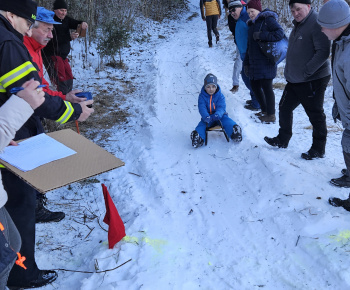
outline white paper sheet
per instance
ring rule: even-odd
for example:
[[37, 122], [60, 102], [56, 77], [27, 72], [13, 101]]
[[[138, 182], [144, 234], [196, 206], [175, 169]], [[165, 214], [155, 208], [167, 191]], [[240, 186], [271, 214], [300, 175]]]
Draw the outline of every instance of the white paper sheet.
[[67, 157], [77, 153], [73, 150], [45, 134], [40, 134], [30, 138], [22, 142], [17, 146], [7, 146], [0, 154], [0, 159], [4, 160], [24, 172], [28, 171], [47, 163]]

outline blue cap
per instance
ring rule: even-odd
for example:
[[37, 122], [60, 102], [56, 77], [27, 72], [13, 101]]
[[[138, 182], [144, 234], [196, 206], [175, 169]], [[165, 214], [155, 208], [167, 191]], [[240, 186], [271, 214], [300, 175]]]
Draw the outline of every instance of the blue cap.
[[50, 24], [62, 24], [59, 22], [55, 22], [53, 18], [55, 14], [53, 11], [50, 11], [46, 9], [43, 7], [37, 7], [37, 12], [36, 21], [38, 21]]

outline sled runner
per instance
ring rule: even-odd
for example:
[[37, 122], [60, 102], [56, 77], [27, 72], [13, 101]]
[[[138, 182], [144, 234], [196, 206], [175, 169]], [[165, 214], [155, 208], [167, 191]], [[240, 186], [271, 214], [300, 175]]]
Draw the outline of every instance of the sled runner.
[[219, 123], [220, 124], [212, 127], [208, 127], [208, 123], [206, 129], [206, 134], [205, 145], [207, 145], [208, 139], [208, 133], [209, 131], [222, 132], [224, 134], [227, 141], [228, 142], [229, 142], [229, 138], [226, 133], [224, 129], [223, 128], [221, 121], [218, 121]]

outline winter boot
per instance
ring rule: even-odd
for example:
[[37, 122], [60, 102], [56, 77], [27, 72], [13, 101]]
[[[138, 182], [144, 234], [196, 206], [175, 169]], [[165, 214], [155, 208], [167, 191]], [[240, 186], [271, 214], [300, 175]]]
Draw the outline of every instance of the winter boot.
[[275, 114], [269, 115], [265, 114], [267, 115], [263, 115], [258, 117], [261, 122], [265, 124], [275, 123], [276, 119]]
[[192, 146], [195, 148], [201, 147], [204, 143], [204, 140], [199, 136], [198, 132], [194, 130], [191, 134]]
[[234, 85], [231, 89], [230, 91], [233, 93], [236, 93], [238, 91], [239, 87], [238, 85]]
[[261, 112], [263, 111], [256, 113], [255, 112], [255, 116], [260, 117], [266, 115], [266, 112]]
[[304, 153], [301, 154], [301, 158], [305, 159], [306, 160], [312, 160], [316, 158], [324, 158], [324, 152], [321, 152], [316, 150], [312, 148], [310, 148], [310, 150], [308, 152]]
[[216, 45], [219, 41], [219, 37], [220, 38], [219, 34], [217, 35], [216, 36]]
[[208, 44], [211, 49], [212, 46], [212, 41], [208, 41]]
[[328, 200], [331, 205], [337, 207], [343, 207], [345, 210], [350, 211], [350, 196], [349, 194], [349, 198], [345, 200], [340, 199], [335, 197], [330, 197], [329, 200]]
[[63, 212], [52, 212], [45, 208], [44, 205], [46, 205], [46, 201], [48, 199], [44, 196], [36, 199], [37, 204], [35, 211], [36, 223], [41, 223], [58, 222], [65, 218], [65, 213]]
[[341, 174], [343, 175], [347, 175], [348, 173], [347, 174], [347, 169], [345, 168], [341, 170]]
[[350, 177], [349, 177], [345, 175], [341, 176], [343, 177], [331, 179], [330, 183], [338, 187], [349, 188], [350, 188]]
[[242, 131], [239, 125], [237, 125], [237, 124], [233, 126], [233, 132], [231, 136], [231, 139], [235, 142], [241, 142], [242, 140]]
[[52, 270], [39, 270], [39, 273], [37, 277], [29, 282], [19, 281], [17, 282], [15, 286], [9, 283], [6, 285], [11, 289], [18, 289], [37, 288], [42, 287], [51, 283], [56, 280], [58, 276], [56, 272]]
[[246, 109], [253, 111], [258, 111], [261, 109], [253, 107], [251, 103], [249, 104], [247, 104], [243, 107]]
[[269, 145], [280, 148], [287, 148], [288, 146], [288, 144], [283, 142], [278, 138], [280, 137], [276, 137], [270, 138], [266, 136], [265, 135], [264, 139]]

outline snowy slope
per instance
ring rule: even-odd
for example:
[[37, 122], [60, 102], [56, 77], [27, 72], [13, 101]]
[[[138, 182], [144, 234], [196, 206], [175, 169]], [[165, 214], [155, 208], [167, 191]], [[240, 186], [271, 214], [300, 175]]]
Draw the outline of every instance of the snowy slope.
[[[93, 217], [98, 216], [101, 224], [105, 211], [100, 183], [84, 187], [78, 184], [49, 193], [50, 200], [64, 200], [55, 208], [67, 211], [67, 219], [56, 225], [38, 225], [38, 263], [41, 268], [61, 268], [88, 271], [110, 269], [128, 260], [133, 260], [119, 269], [101, 274], [61, 272], [57, 281], [44, 289], [259, 289], [350, 289], [349, 254], [349, 213], [342, 209], [331, 207], [327, 201], [330, 196], [347, 197], [348, 190], [335, 188], [329, 184], [330, 178], [339, 176], [344, 165], [340, 145], [341, 127], [331, 120], [332, 88], [328, 87], [325, 103], [329, 132], [325, 158], [312, 161], [301, 160], [300, 154], [310, 149], [312, 132], [306, 115], [300, 107], [294, 114], [294, 134], [288, 149], [275, 149], [264, 143], [263, 136], [277, 136], [278, 122], [269, 125], [256, 123], [252, 113], [243, 108], [249, 94], [242, 81], [238, 94], [230, 93], [235, 45], [224, 20], [219, 23], [221, 42], [209, 50], [207, 44], [205, 23], [198, 16], [190, 21], [185, 19], [194, 12], [199, 12], [197, 1], [192, 1], [191, 12], [180, 21], [154, 28], [152, 41], [144, 45], [138, 58], [127, 55], [126, 62], [130, 68], [126, 74], [130, 77], [135, 74], [138, 87], [135, 97], [129, 100], [133, 115], [125, 130], [118, 128], [106, 142], [106, 149], [114, 153], [126, 163], [125, 167], [98, 176], [99, 181], [107, 185], [126, 227], [127, 237], [112, 250], [108, 250], [107, 235]], [[239, 144], [227, 143], [223, 135], [211, 133], [206, 147], [195, 149], [191, 147], [190, 134], [200, 120], [197, 105], [197, 98], [205, 75], [210, 72], [215, 74], [226, 98], [228, 114], [243, 128], [243, 141]], [[97, 78], [92, 67], [83, 73], [91, 79]], [[277, 110], [282, 91], [275, 89]], [[87, 225], [78, 223], [84, 211]], [[156, 38], [157, 33], [166, 33], [166, 40]], [[102, 82], [109, 76], [102, 73], [97, 81]], [[113, 71], [118, 77], [122, 72]], [[282, 77], [275, 82], [284, 82]]]

